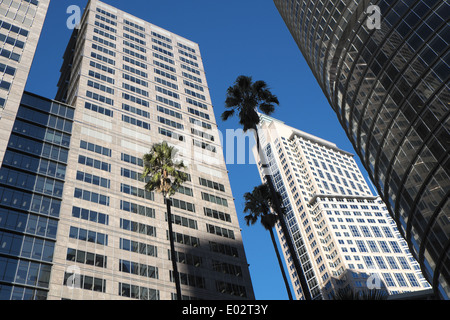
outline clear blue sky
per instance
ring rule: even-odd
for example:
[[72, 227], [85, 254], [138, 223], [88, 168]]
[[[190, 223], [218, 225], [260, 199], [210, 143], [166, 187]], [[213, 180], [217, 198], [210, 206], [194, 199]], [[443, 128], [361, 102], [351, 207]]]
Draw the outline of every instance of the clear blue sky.
[[[149, 22], [193, 41], [199, 44], [219, 130], [234, 129], [239, 127], [236, 117], [224, 123], [220, 121], [220, 115], [223, 111], [226, 91], [239, 75], [250, 75], [255, 80], [265, 80], [280, 100], [280, 105], [273, 116], [296, 128], [332, 142], [342, 149], [355, 153], [344, 132], [283, 21], [272, 0], [167, 0], [163, 1], [147, 0], [103, 0], [109, 4]], [[256, 166], [248, 164], [228, 164], [229, 177], [242, 230], [242, 234], [256, 299], [277, 300], [288, 299], [269, 234], [259, 224], [247, 228], [243, 219], [243, 194], [261, 183]], [[79, 5], [83, 10], [88, 0], [52, 0], [39, 44], [26, 90], [54, 99], [63, 54], [71, 33], [66, 26], [66, 21], [69, 16], [65, 11], [69, 5]], [[368, 177], [358, 159], [356, 159], [364, 177]]]

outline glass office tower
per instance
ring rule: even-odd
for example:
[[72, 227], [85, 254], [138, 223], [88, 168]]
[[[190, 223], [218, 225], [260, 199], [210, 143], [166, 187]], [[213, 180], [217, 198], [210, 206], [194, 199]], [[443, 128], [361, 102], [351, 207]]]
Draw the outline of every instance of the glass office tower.
[[21, 100], [43, 25], [46, 15], [50, 0], [4, 0], [0, 2], [0, 166], [1, 164]]
[[[419, 262], [426, 277], [439, 296], [447, 300], [450, 292], [450, 200], [449, 106], [450, 100], [449, 87], [450, 65], [449, 38], [450, 27], [448, 20], [450, 10], [448, 1], [434, 0], [353, 1], [347, 0], [274, 0], [276, 6], [364, 165], [414, 255]], [[373, 21], [373, 8], [369, 9], [369, 4], [378, 6], [381, 19], [378, 26]]]
[[[342, 150], [332, 143], [288, 126], [278, 120], [263, 115], [258, 130], [265, 159], [261, 160], [254, 147], [254, 153], [264, 182], [261, 162], [269, 164], [275, 187], [282, 197], [286, 223], [299, 260], [305, 276], [312, 299], [331, 299], [343, 289], [351, 289], [355, 292], [373, 289], [383, 290], [390, 295], [421, 291], [430, 287], [421, 273], [419, 265], [408, 250], [406, 242], [400, 235], [381, 198], [373, 195], [355, 162], [352, 154]], [[290, 254], [287, 248], [285, 236], [277, 225], [277, 231], [297, 300], [303, 298], [303, 291]]]
[[188, 167], [189, 179], [172, 198], [172, 209], [175, 246], [183, 299], [253, 299], [254, 295], [228, 176], [198, 44], [99, 1], [91, 0], [88, 4], [78, 29], [74, 31], [65, 53], [56, 99], [75, 107], [71, 146], [68, 157], [68, 166], [48, 297], [52, 299], [133, 299], [170, 300], [176, 297], [169, 251], [166, 210], [163, 198], [159, 193], [144, 191], [143, 166], [142, 158], [154, 143], [165, 141], [177, 149], [179, 157]]
[[19, 107], [0, 170], [0, 300], [22, 300], [47, 299], [61, 208], [64, 184], [66, 177], [69, 151], [74, 112], [72, 107], [25, 92]]

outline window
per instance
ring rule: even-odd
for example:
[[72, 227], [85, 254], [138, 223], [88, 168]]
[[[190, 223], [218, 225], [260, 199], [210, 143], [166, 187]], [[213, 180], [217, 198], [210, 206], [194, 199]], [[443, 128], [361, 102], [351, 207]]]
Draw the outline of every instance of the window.
[[119, 295], [121, 296], [142, 300], [158, 300], [160, 299], [159, 290], [143, 287], [138, 286], [119, 282]]
[[189, 120], [190, 123], [196, 125], [200, 126], [206, 129], [212, 129], [212, 128], [211, 124], [209, 124], [205, 122], [195, 119], [190, 117]]
[[406, 259], [407, 258], [401, 257], [397, 257], [398, 260], [402, 268], [403, 269], [407, 270], [411, 268], [410, 267]]
[[178, 85], [160, 78], [158, 77], [154, 77], [155, 81], [159, 83], [167, 86], [176, 90], [178, 90]]
[[157, 257], [157, 247], [152, 245], [138, 242], [131, 240], [121, 238], [120, 241], [120, 249], [137, 253], [150, 256]]
[[223, 244], [224, 243], [220, 243], [209, 241], [210, 249], [213, 252], [222, 254], [233, 257], [239, 257], [237, 248], [232, 246]]
[[[198, 230], [197, 221], [184, 217], [174, 214], [171, 215], [172, 219], [172, 222], [177, 225], [179, 225], [193, 229]], [[166, 222], [167, 220], [167, 213], [165, 216]]]
[[360, 252], [368, 252], [367, 247], [365, 245], [364, 241], [358, 240], [356, 240], [356, 243]]
[[380, 269], [387, 269], [387, 266], [384, 261], [383, 257], [379, 256], [375, 256], [374, 258], [377, 264]]
[[396, 262], [394, 258], [389, 256], [387, 257], [386, 258], [391, 269], [399, 269], [399, 267]]
[[188, 86], [195, 89], [203, 92], [204, 91], [203, 87], [189, 81], [185, 80], [184, 79], [183, 83]]
[[231, 218], [229, 214], [223, 212], [208, 208], [204, 207], [204, 214], [209, 217], [222, 220], [222, 221], [231, 222]]
[[122, 87], [125, 89], [137, 94], [141, 95], [145, 97], [149, 97], [149, 93], [146, 91], [136, 87], [128, 84], [126, 83], [122, 83]]
[[371, 226], [371, 228], [376, 238], [377, 237], [383, 237], [382, 233], [381, 232], [379, 227], [377, 226]]
[[136, 222], [129, 220], [120, 218], [120, 228], [126, 230], [130, 231], [135, 232], [149, 236], [156, 237], [156, 228], [152, 226], [141, 223]]
[[171, 80], [177, 81], [177, 77], [173, 75], [160, 70], [155, 68], [154, 71], [157, 74], [165, 77]]
[[220, 205], [227, 207], [228, 207], [227, 199], [219, 197], [206, 193], [202, 192], [202, 199]]
[[[168, 42], [170, 43], [173, 41], [170, 38], [163, 36], [153, 31], [152, 30], [151, 35], [163, 40]], [[171, 49], [173, 48], [171, 47], [170, 47]]]
[[[158, 46], [152, 45], [152, 49], [158, 51], [171, 57], [175, 56], [173, 54], [173, 53]], [[152, 41], [155, 41], [153, 38]]]
[[140, 158], [126, 154], [122, 153], [121, 156], [121, 160], [125, 162], [140, 166], [141, 167], [143, 167], [143, 160]]
[[143, 189], [132, 186], [125, 184], [121, 183], [121, 192], [134, 196], [149, 200], [154, 200], [154, 196], [153, 192], [150, 192]]
[[390, 237], [393, 238], [394, 236], [391, 231], [389, 227], [387, 227], [383, 226], [382, 229], [386, 236], [386, 237]]
[[[192, 236], [181, 234], [182, 233], [173, 232], [173, 237], [175, 242], [178, 243], [190, 246], [196, 247], [200, 246], [200, 242], [198, 238]], [[166, 232], [166, 237], [168, 241], [168, 232]]]
[[110, 197], [93, 192], [76, 188], [75, 187], [74, 197], [80, 199], [81, 199], [95, 203], [101, 204], [102, 205], [109, 206], [110, 198]]
[[98, 212], [74, 206], [72, 210], [72, 216], [78, 218], [106, 225], [110, 224], [109, 223], [109, 216], [103, 213]]
[[86, 95], [87, 97], [100, 102], [105, 103], [109, 105], [114, 105], [114, 100], [90, 91], [86, 91]]
[[88, 230], [71, 226], [70, 229], [69, 233], [69, 237], [72, 238], [80, 240], [94, 243], [107, 246], [108, 244], [108, 235], [101, 233]]
[[202, 82], [201, 78], [199, 78], [185, 72], [182, 72], [182, 76], [190, 79], [195, 81], [199, 83], [203, 83]]
[[158, 105], [157, 108], [158, 111], [171, 116], [181, 120], [182, 118], [182, 114], [171, 109], [163, 107]]
[[190, 112], [190, 113], [208, 120], [210, 119], [210, 116], [207, 114], [203, 112], [196, 110], [192, 108], [188, 107], [188, 112]]
[[400, 287], [408, 287], [408, 286], [403, 275], [404, 274], [398, 273], [394, 273], [394, 275]]
[[385, 281], [389, 287], [395, 287], [396, 285], [391, 275], [391, 274], [388, 273], [384, 273], [382, 274], [385, 280]]
[[[82, 275], [78, 274], [74, 277], [79, 277], [79, 281], [80, 289], [84, 289], [93, 291], [104, 292], [106, 291], [106, 280], [105, 280], [98, 278]], [[65, 272], [64, 276], [63, 285], [66, 285], [72, 287], [77, 283], [73, 283], [69, 280], [73, 280], [73, 273], [71, 273]]]
[[134, 82], [135, 83], [141, 85], [145, 87], [148, 87], [148, 82], [145, 81], [128, 74], [124, 73], [122, 74], [123, 78], [123, 79]]
[[98, 267], [105, 268], [107, 267], [107, 257], [103, 255], [98, 254], [70, 248], [68, 248], [67, 251], [66, 260], [69, 261], [75, 261], [79, 263], [90, 265]]
[[120, 209], [129, 212], [152, 218], [155, 218], [155, 209], [137, 204], [130, 202], [122, 200], [120, 202]]
[[158, 121], [158, 122], [163, 123], [163, 124], [171, 126], [177, 129], [183, 130], [184, 128], [185, 127], [181, 124], [171, 120], [165, 118], [160, 116], [157, 117]]
[[372, 241], [371, 240], [367, 241], [367, 242], [372, 253], [373, 252], [379, 252], [379, 250], [375, 242], [376, 241]]
[[110, 180], [108, 179], [102, 178], [102, 177], [79, 171], [77, 171], [76, 179], [80, 181], [81, 181], [99, 186], [109, 189], [110, 187]]
[[114, 75], [115, 74], [115, 70], [106, 66], [103, 65], [94, 61], [90, 61], [90, 66], [100, 70]]
[[119, 271], [126, 273], [134, 274], [137, 275], [150, 278], [157, 279], [159, 278], [158, 272], [158, 268], [153, 266], [148, 265], [134, 262], [120, 259], [119, 262]]
[[201, 148], [215, 153], [216, 151], [216, 147], [208, 143], [202, 142], [195, 139], [193, 139], [193, 145]]
[[216, 190], [225, 192], [225, 190], [224, 185], [216, 182], [199, 177], [199, 181], [200, 185], [208, 187]]
[[191, 212], [195, 212], [195, 205], [191, 203], [181, 200], [174, 198], [172, 198], [172, 206], [179, 209], [186, 210]]
[[397, 242], [395, 241], [389, 241], [389, 243], [394, 253], [401, 253], [402, 251], [399, 246]]
[[234, 296], [247, 297], [246, 291], [244, 286], [242, 286], [234, 284], [221, 281], [216, 281], [216, 291], [221, 293], [224, 294], [228, 294]]
[[97, 145], [81, 140], [80, 143], [80, 148], [93, 152], [106, 156], [111, 157], [111, 149]]
[[85, 108], [104, 115], [111, 117], [113, 117], [113, 111], [109, 109], [101, 107], [97, 105], [90, 103], [86, 102], [85, 104]]
[[184, 141], [185, 137], [181, 135], [170, 130], [159, 127], [158, 130], [159, 133], [163, 135], [174, 139], [180, 141]]
[[231, 230], [216, 226], [210, 224], [206, 224], [207, 231], [212, 234], [213, 234], [227, 238], [235, 239], [234, 232]]
[[408, 280], [412, 287], [420, 287], [420, 285], [417, 280], [414, 274], [410, 273], [407, 273], [406, 276]]
[[145, 107], [149, 107], [150, 106], [149, 102], [145, 100], [134, 96], [123, 92], [122, 95], [123, 98], [125, 99], [133, 102], [143, 106]]
[[358, 228], [355, 226], [349, 226], [350, 230], [351, 231], [353, 236], [356, 237], [361, 237], [361, 233], [360, 235]]
[[144, 78], [148, 78], [148, 74], [147, 73], [132, 67], [127, 65], [123, 64], [123, 70], [133, 73]]
[[157, 101], [168, 105], [176, 108], [181, 109], [181, 105], [179, 103], [166, 98], [164, 98], [160, 96], [156, 95], [156, 99]]
[[151, 130], [150, 125], [150, 124], [144, 121], [126, 115], [122, 115], [122, 121], [145, 129], [147, 130]]

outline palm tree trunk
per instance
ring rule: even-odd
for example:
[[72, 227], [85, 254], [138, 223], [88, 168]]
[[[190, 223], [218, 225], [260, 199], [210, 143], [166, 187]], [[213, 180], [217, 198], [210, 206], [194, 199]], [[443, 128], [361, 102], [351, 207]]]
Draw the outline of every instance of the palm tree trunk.
[[273, 230], [271, 227], [269, 230], [272, 241], [276, 254], [280, 268], [285, 284], [289, 299], [289, 300], [293, 300], [292, 295], [289, 284], [284, 268], [281, 258], [274, 235]]
[[182, 300], [181, 291], [180, 277], [178, 272], [176, 256], [174, 244], [174, 239], [172, 227], [171, 203], [171, 199], [167, 198], [166, 197], [167, 215], [168, 223], [168, 227], [170, 246], [172, 264], [173, 270], [173, 274], [176, 287], [177, 299], [178, 300]]
[[279, 222], [287, 244], [291, 256], [300, 281], [300, 283], [305, 300], [312, 300], [312, 299], [306, 279], [306, 278], [300, 263], [294, 246], [283, 215], [282, 212], [278, 197], [276, 195], [276, 190], [273, 183], [271, 175], [267, 174], [268, 165], [265, 160], [265, 153], [261, 150], [258, 131], [256, 126], [252, 129], [255, 131], [257, 147], [257, 151], [260, 157], [262, 168], [265, 173], [265, 178], [270, 190], [275, 206], [277, 215], [279, 216]]

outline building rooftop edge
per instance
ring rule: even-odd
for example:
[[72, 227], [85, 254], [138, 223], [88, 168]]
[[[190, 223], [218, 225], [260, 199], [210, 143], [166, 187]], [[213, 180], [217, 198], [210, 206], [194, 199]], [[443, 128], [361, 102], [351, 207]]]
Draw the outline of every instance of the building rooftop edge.
[[317, 198], [334, 198], [345, 199], [349, 198], [354, 199], [362, 199], [371, 200], [382, 199], [378, 196], [374, 196], [356, 195], [351, 195], [333, 194], [315, 194], [309, 201], [309, 205], [312, 205], [315, 201], [316, 203]]
[[266, 115], [259, 113], [260, 119], [263, 123], [265, 122], [270, 124], [272, 122], [281, 124], [289, 128], [292, 132], [289, 138], [291, 140], [296, 136], [298, 136], [312, 141], [334, 150], [342, 153], [349, 156], [354, 157], [353, 153], [340, 149], [337, 145], [331, 142], [313, 135], [292, 127], [287, 125], [282, 121]]
[[182, 36], [178, 34], [156, 25], [149, 21], [143, 19], [139, 17], [122, 10], [114, 6], [104, 2], [105, 1], [97, 0], [89, 0], [88, 5], [87, 3], [86, 8], [90, 7], [90, 4], [91, 6], [93, 2], [96, 2], [102, 5], [102, 6], [114, 9], [116, 14], [118, 10], [124, 14], [125, 15], [131, 17], [135, 19], [140, 20], [140, 22], [149, 24], [154, 27], [174, 35], [177, 36], [178, 40], [184, 41], [189, 44], [198, 46], [199, 48], [199, 44], [196, 42]]
[[28, 95], [44, 100], [54, 103], [66, 106], [67, 107], [71, 107], [69, 108], [75, 109], [75, 107], [69, 104], [50, 98], [25, 90], [24, 89], [22, 96], [23, 97], [24, 95]]

